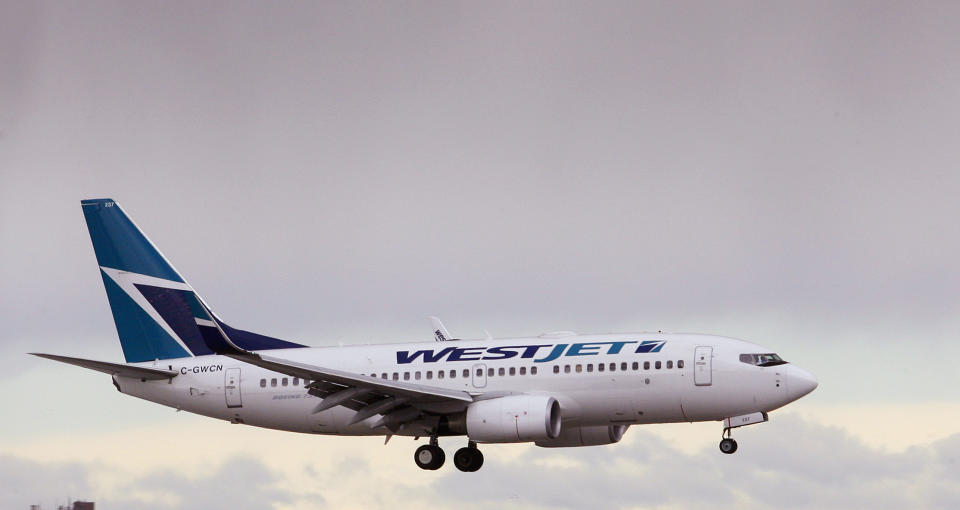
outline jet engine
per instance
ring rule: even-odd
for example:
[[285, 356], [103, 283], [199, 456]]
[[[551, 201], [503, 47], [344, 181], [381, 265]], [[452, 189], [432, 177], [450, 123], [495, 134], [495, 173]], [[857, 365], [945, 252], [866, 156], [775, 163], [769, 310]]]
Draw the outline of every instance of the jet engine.
[[466, 411], [466, 431], [470, 440], [485, 443], [509, 443], [547, 440], [557, 438], [561, 432], [561, 418], [560, 405], [556, 399], [547, 395], [513, 395], [478, 401], [469, 405]]
[[619, 442], [627, 429], [629, 425], [612, 425], [610, 426], [590, 426], [565, 428], [558, 437], [546, 440], [536, 440], [535, 445], [542, 447], [572, 447], [605, 445]]

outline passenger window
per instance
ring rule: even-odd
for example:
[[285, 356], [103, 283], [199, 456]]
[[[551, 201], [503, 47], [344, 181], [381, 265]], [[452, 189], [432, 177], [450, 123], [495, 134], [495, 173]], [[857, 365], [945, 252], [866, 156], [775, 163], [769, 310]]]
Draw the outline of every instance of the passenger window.
[[559, 365], [554, 365], [553, 368], [553, 373], [557, 374], [560, 372], [560, 368]]
[[530, 371], [531, 375], [537, 375], [537, 371], [538, 371], [537, 367], [533, 366], [535, 367], [531, 367]]
[[[463, 378], [468, 378], [469, 376], [469, 370], [467, 369], [463, 369], [463, 373], [462, 371]], [[478, 370], [477, 375], [482, 375], [482, 372]]]
[[384, 379], [388, 379], [388, 374], [386, 373], [381, 373], [381, 378]]
[[504, 376], [505, 374], [505, 369], [502, 367], [501, 366], [498, 370], [498, 375], [500, 376]]
[[277, 385], [277, 380], [276, 378], [272, 378], [271, 381], [271, 387], [276, 387]]
[[[445, 371], [441, 370], [439, 370], [437, 374], [438, 379], [444, 379], [445, 375]], [[428, 371], [428, 379], [430, 373]]]
[[510, 367], [509, 370], [509, 375], [512, 376], [516, 375], [516, 368], [514, 367]]
[[495, 372], [496, 371], [492, 368], [489, 368], [488, 371], [488, 376], [494, 376]]
[[662, 366], [661, 361], [656, 361], [655, 364], [655, 369], [660, 370]]
[[643, 364], [643, 368], [644, 370], [648, 370], [650, 369], [650, 365], [649, 361], [645, 361]]
[[520, 367], [520, 372], [519, 372], [521, 376], [526, 375], [526, 367]]
[[282, 386], [284, 387], [288, 386], [288, 378], [282, 378]]
[[432, 371], [427, 371], [426, 374], [426, 379], [430, 380], [431, 379], [433, 378], [433, 374]]
[[602, 372], [605, 370], [605, 366], [607, 366], [603, 363], [599, 363], [597, 367], [598, 372]]
[[421, 379], [421, 373], [420, 371], [416, 371], [414, 375], [416, 381]]
[[410, 373], [408, 372], [404, 372], [403, 375], [403, 379], [405, 380], [409, 380], [410, 378]]
[[581, 373], [582, 371], [582, 366], [581, 364], [577, 364], [576, 367], [576, 371], [577, 373]]
[[292, 382], [293, 386], [299, 386], [299, 382], [300, 382], [299, 378], [294, 377]]
[[392, 379], [395, 381], [399, 380], [398, 379], [398, 374], [399, 373], [396, 372], [392, 373]]
[[477, 369], [476, 370], [476, 376], [478, 376], [478, 377], [483, 375], [483, 370], [479, 368]]
[[610, 363], [609, 366], [609, 371], [611, 371], [611, 372], [616, 370], [616, 363]]
[[592, 364], [587, 364], [587, 372], [593, 372], [593, 364], [591, 363]]
[[668, 360], [666, 363], [666, 368], [668, 369], [672, 369], [673, 367], [673, 362], [672, 360]]
[[628, 365], [626, 362], [622, 362], [620, 368], [621, 371], [625, 371], [628, 369]]
[[266, 387], [266, 379], [261, 379], [260, 382], [260, 387]]
[[570, 373], [571, 371], [571, 366], [569, 365], [565, 365], [564, 368], [564, 373]]
[[678, 369], [683, 369], [684, 367], [684, 360], [679, 360], [678, 359], [677, 364]]
[[[449, 372], [449, 378], [456, 378], [456, 373], [457, 373], [455, 369], [451, 369]], [[464, 377], [467, 377], [467, 372], [465, 368], [464, 373], [465, 371]]]
[[632, 370], [637, 371], [639, 368], [639, 363], [635, 361], [632, 364]]

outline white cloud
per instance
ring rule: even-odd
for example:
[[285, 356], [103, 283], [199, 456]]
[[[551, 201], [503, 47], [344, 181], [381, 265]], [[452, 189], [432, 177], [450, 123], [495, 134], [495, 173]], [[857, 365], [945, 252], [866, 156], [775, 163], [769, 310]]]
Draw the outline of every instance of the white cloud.
[[[329, 507], [412, 509], [438, 505], [480, 510], [487, 508], [583, 508], [602, 503], [605, 508], [714, 508], [718, 505], [745, 508], [925, 508], [946, 510], [960, 505], [960, 485], [953, 474], [960, 463], [960, 434], [898, 452], [871, 447], [844, 429], [818, 424], [787, 414], [770, 423], [736, 431], [741, 449], [731, 457], [720, 453], [713, 442], [689, 453], [642, 427], [633, 427], [620, 445], [558, 450], [519, 445], [482, 445], [488, 463], [476, 474], [459, 473], [450, 463], [436, 473], [418, 470], [411, 460], [414, 442], [398, 437], [386, 448], [378, 438], [323, 438], [215, 424], [198, 418], [183, 425], [84, 438], [70, 437], [45, 446], [6, 447], [0, 486], [22, 488], [4, 495], [3, 504], [58, 498], [50, 487], [70, 488], [78, 498], [93, 493], [105, 510], [135, 503], [138, 508], [185, 509], [216, 507], [298, 509]], [[449, 457], [463, 439], [442, 439]], [[24, 459], [28, 452], [40, 452], [32, 461]]]

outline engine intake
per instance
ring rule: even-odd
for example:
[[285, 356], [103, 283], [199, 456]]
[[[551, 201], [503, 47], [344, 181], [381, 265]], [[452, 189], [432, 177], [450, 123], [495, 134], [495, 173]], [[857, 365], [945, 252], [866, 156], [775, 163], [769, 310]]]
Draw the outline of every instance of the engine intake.
[[474, 402], [469, 405], [466, 412], [466, 424], [467, 434], [470, 440], [486, 443], [509, 443], [547, 440], [557, 438], [561, 432], [561, 415], [560, 406], [556, 399], [547, 395], [512, 395]]

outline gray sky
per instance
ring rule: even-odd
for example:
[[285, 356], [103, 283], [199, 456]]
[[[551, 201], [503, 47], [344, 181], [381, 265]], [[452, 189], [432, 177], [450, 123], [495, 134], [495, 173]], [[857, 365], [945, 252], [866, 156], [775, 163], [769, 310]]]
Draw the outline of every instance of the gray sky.
[[[62, 497], [43, 488], [63, 484], [120, 509], [151, 494], [191, 493], [202, 499], [205, 485], [224, 483], [226, 465], [270, 482], [252, 486], [248, 501], [275, 502], [276, 509], [347, 505], [350, 486], [316, 463], [328, 457], [383, 481], [380, 495], [364, 495], [364, 506], [383, 506], [411, 491], [453, 502], [463, 480], [454, 473], [423, 474], [410, 463], [410, 440], [383, 448], [367, 440], [282, 436], [287, 449], [258, 456], [231, 443], [207, 454], [194, 472], [159, 455], [128, 481], [110, 482], [129, 470], [121, 447], [83, 448], [121, 435], [138, 445], [188, 429], [253, 442], [280, 441], [275, 433], [229, 427], [117, 395], [103, 377], [23, 355], [36, 350], [120, 361], [121, 353], [79, 206], [79, 199], [112, 196], [126, 209], [221, 316], [237, 326], [314, 345], [430, 339], [425, 315], [438, 314], [456, 336], [521, 335], [565, 328], [585, 332], [661, 330], [724, 334], [763, 343], [818, 375], [820, 389], [744, 437], [735, 462], [745, 477], [689, 495], [682, 474], [699, 466], [707, 479], [727, 470], [714, 449], [718, 424], [633, 428], [624, 445], [593, 451], [490, 446], [484, 481], [565, 484], [591, 474], [582, 467], [606, 459], [621, 467], [610, 482], [630, 488], [634, 476], [655, 476], [667, 456], [663, 486], [683, 493], [646, 503], [607, 489], [610, 507], [660, 505], [695, 509], [717, 498], [757, 507], [768, 504], [764, 474], [772, 462], [779, 493], [793, 494], [796, 509], [833, 504], [809, 494], [863, 494], [896, 478], [899, 489], [929, 498], [926, 507], [957, 507], [960, 486], [937, 470], [956, 462], [960, 413], [951, 360], [959, 357], [960, 174], [955, 153], [960, 133], [960, 6], [950, 3], [855, 2], [395, 3], [279, 3], [93, 2], [73, 4], [13, 1], [0, 4], [0, 324], [0, 355], [14, 362], [0, 377], [0, 403], [15, 419], [0, 424], [0, 455], [21, 468], [0, 470], [0, 488], [36, 472], [34, 494], [0, 492], [5, 508]], [[518, 490], [497, 503], [531, 508], [558, 504], [553, 496]], [[818, 478], [814, 468], [835, 452], [857, 476]], [[160, 497], [156, 508], [191, 508], [199, 502]], [[337, 484], [319, 499], [291, 479], [319, 488]], [[52, 450], [63, 436], [75, 446]], [[876, 505], [899, 501], [879, 493]]]

